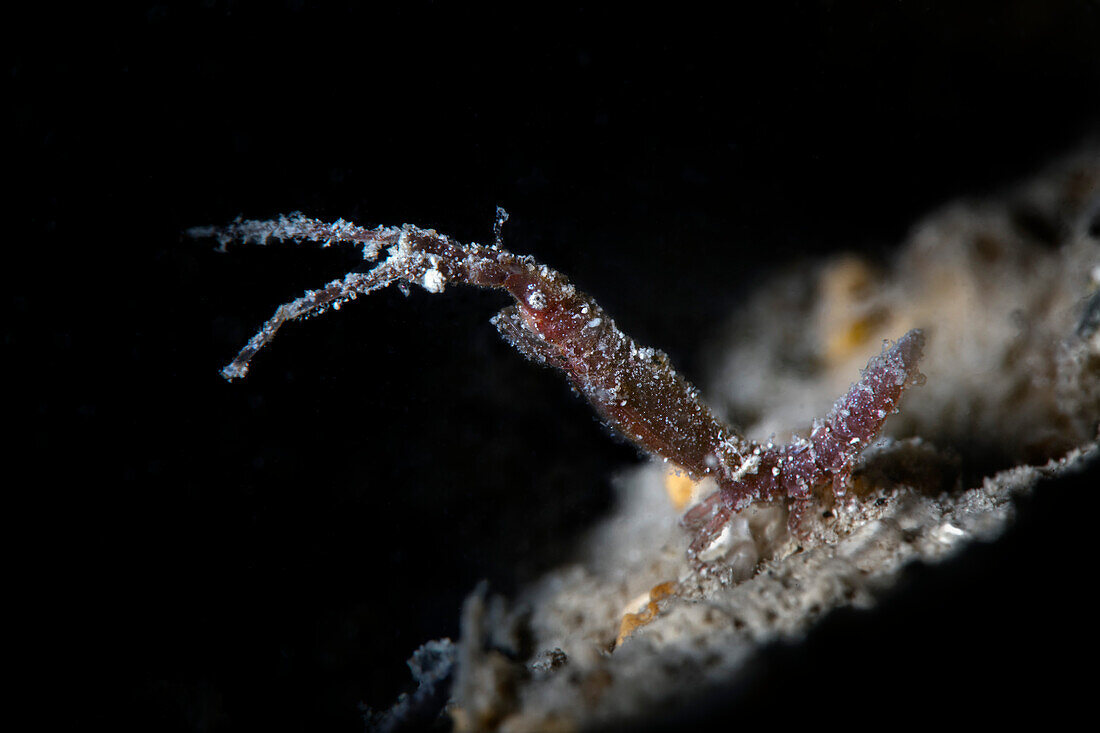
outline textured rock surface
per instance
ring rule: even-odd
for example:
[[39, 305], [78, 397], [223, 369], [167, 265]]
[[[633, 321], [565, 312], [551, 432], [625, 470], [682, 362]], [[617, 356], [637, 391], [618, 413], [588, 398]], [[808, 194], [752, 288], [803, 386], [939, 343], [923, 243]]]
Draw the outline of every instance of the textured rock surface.
[[710, 388], [752, 439], [785, 438], [825, 411], [883, 339], [917, 326], [927, 331], [926, 385], [908, 395], [900, 413], [886, 423], [888, 437], [865, 453], [844, 504], [826, 501], [807, 519], [805, 537], [789, 536], [784, 507], [754, 507], [739, 516], [705, 568], [690, 566], [663, 467], [652, 465], [621, 477], [617, 513], [592, 533], [572, 564], [545, 575], [510, 604], [479, 591], [466, 604], [451, 714], [458, 729], [545, 730], [620, 724], [674, 711], [707, 692], [736, 682], [753, 654], [770, 641], [796, 642], [835, 608], [873, 608], [913, 563], [937, 563], [1002, 534], [1015, 517], [1014, 499], [1031, 491], [1040, 479], [1068, 474], [1096, 460], [1096, 424], [1100, 414], [1100, 241], [1098, 237], [1100, 154], [1095, 147], [1050, 169], [1035, 181], [991, 202], [952, 204], [918, 225], [892, 261], [881, 266], [849, 256], [784, 274], [765, 287], [734, 320], [716, 354]]

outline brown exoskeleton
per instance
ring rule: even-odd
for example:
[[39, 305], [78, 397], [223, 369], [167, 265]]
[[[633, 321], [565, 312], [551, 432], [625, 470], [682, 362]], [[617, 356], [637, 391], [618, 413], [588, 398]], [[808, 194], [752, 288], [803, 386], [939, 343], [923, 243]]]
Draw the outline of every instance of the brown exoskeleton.
[[531, 360], [560, 369], [607, 423], [644, 450], [680, 466], [695, 480], [713, 476], [719, 490], [690, 510], [682, 521], [694, 535], [689, 554], [694, 559], [716, 539], [731, 516], [755, 501], [791, 501], [790, 523], [794, 529], [816, 488], [829, 485], [842, 495], [853, 463], [895, 409], [906, 386], [922, 379], [917, 369], [924, 341], [920, 331], [911, 331], [871, 360], [859, 379], [823, 419], [814, 421], [809, 437], [782, 446], [757, 444], [741, 437], [701, 401], [697, 390], [676, 371], [663, 352], [640, 345], [621, 331], [594, 299], [576, 289], [564, 276], [527, 256], [517, 256], [500, 247], [500, 227], [508, 216], [498, 208], [494, 245], [462, 244], [442, 234], [410, 225], [367, 229], [341, 220], [331, 225], [298, 214], [271, 221], [237, 221], [225, 227], [201, 227], [188, 231], [192, 237], [216, 236], [223, 246], [233, 240], [264, 242], [269, 238], [359, 244], [367, 260], [375, 260], [385, 247], [389, 257], [367, 272], [353, 272], [280, 307], [222, 372], [227, 379], [245, 376], [251, 359], [287, 321], [332, 307], [394, 283], [418, 285], [435, 294], [454, 283], [506, 290], [516, 302], [491, 319], [503, 336]]

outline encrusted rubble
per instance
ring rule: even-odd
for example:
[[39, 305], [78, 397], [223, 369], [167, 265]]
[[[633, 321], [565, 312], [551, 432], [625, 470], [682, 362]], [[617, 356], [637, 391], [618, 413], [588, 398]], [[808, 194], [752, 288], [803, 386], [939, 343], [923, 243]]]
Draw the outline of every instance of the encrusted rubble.
[[737, 516], [704, 565], [686, 559], [689, 538], [678, 523], [686, 487], [662, 465], [652, 464], [620, 476], [617, 512], [593, 532], [574, 563], [548, 573], [508, 603], [479, 589], [467, 603], [449, 712], [458, 730], [569, 730], [634, 721], [733, 680], [760, 645], [778, 639], [797, 640], [824, 615], [840, 607], [872, 608], [911, 562], [937, 563], [978, 541], [996, 539], [1014, 519], [1014, 498], [1031, 491], [1041, 478], [1060, 476], [1096, 461], [1100, 390], [1100, 151], [1095, 145], [994, 201], [951, 204], [921, 222], [889, 263], [875, 263], [847, 255], [777, 277], [732, 319], [727, 337], [716, 352], [709, 390], [753, 440], [785, 439], [826, 410], [885, 338], [918, 326], [927, 332], [926, 385], [910, 392], [899, 414], [888, 420], [884, 438], [864, 453], [854, 473], [852, 490], [836, 503], [826, 498], [804, 520], [802, 536], [790, 535], [782, 506], [754, 506]]

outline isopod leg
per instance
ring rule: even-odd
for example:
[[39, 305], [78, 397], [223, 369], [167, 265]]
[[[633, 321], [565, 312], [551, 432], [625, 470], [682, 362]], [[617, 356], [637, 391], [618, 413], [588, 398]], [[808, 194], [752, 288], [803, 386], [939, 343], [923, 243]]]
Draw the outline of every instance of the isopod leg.
[[558, 365], [560, 358], [560, 352], [550, 343], [541, 339], [526, 327], [515, 306], [509, 306], [504, 308], [491, 319], [491, 323], [495, 326], [506, 341], [518, 351], [529, 359], [539, 364]]
[[689, 557], [696, 558], [716, 541], [732, 517], [732, 510], [724, 500], [720, 491], [716, 491], [687, 512], [682, 518], [682, 525], [692, 534], [693, 538], [688, 551]]

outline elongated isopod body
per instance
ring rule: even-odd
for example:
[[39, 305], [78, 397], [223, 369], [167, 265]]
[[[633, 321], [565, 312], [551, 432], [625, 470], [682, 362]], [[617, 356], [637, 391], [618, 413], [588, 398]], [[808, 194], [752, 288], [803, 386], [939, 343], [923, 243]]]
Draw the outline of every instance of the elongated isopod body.
[[517, 256], [499, 246], [499, 229], [508, 215], [498, 209], [495, 245], [463, 244], [439, 233], [409, 225], [368, 229], [341, 220], [331, 225], [297, 214], [270, 221], [237, 221], [227, 226], [190, 229], [191, 236], [216, 236], [223, 246], [234, 239], [262, 243], [272, 238], [306, 241], [353, 243], [363, 248], [364, 259], [376, 260], [384, 248], [389, 256], [367, 272], [353, 272], [280, 307], [222, 372], [229, 379], [244, 376], [252, 359], [286, 321], [324, 310], [394, 283], [416, 285], [437, 294], [453, 283], [505, 290], [516, 301], [491, 319], [501, 333], [518, 351], [536, 362], [560, 369], [603, 419], [640, 448], [682, 467], [694, 479], [714, 477], [719, 490], [686, 514], [683, 523], [695, 535], [690, 552], [694, 557], [714, 540], [731, 516], [755, 501], [792, 500], [791, 523], [795, 524], [816, 487], [831, 483], [834, 491], [842, 494], [854, 460], [880, 430], [887, 416], [895, 411], [905, 387], [922, 379], [917, 369], [924, 341], [920, 331], [911, 331], [870, 361], [860, 378], [823, 419], [814, 422], [808, 437], [783, 446], [748, 442], [709, 409], [693, 386], [674, 369], [664, 352], [636, 344], [592, 298], [576, 289], [562, 274], [526, 256]]

